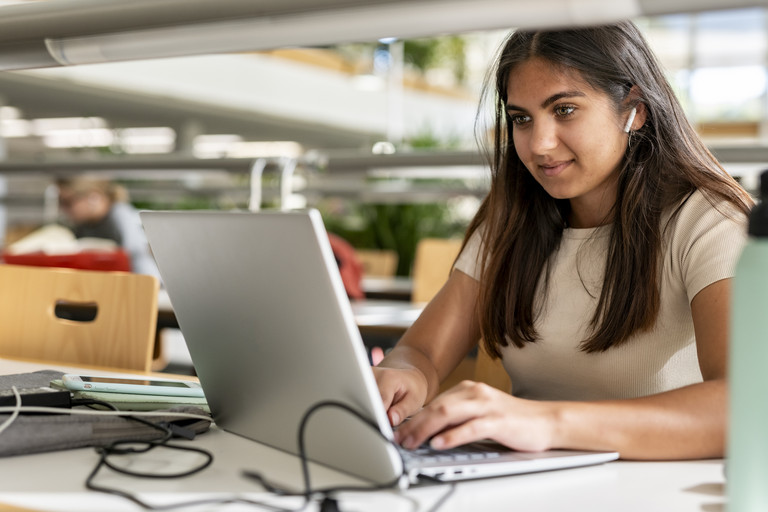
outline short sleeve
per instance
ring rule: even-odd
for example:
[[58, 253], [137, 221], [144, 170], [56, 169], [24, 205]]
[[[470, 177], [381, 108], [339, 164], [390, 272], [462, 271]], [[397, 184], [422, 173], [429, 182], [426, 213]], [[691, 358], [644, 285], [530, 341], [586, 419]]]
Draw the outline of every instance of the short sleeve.
[[480, 230], [478, 228], [471, 236], [454, 264], [454, 269], [460, 270], [474, 279], [479, 281], [482, 268], [480, 264], [480, 257], [482, 242]]
[[729, 203], [721, 202], [715, 206], [698, 190], [691, 195], [681, 209], [676, 219], [671, 242], [671, 253], [673, 260], [673, 265], [677, 266], [685, 286], [689, 302], [704, 288], [717, 281], [733, 277], [738, 259], [747, 239], [747, 217]]

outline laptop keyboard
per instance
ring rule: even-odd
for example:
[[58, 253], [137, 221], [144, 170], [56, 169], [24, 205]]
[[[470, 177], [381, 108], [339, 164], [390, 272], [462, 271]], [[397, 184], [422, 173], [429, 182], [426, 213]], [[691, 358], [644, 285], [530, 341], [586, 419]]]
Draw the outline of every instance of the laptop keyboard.
[[479, 442], [461, 446], [446, 450], [440, 450], [434, 449], [426, 444], [414, 450], [409, 450], [401, 449], [401, 453], [406, 463], [411, 462], [417, 462], [423, 464], [476, 462], [500, 457], [503, 453], [509, 455], [510, 451], [498, 445], [489, 443]]

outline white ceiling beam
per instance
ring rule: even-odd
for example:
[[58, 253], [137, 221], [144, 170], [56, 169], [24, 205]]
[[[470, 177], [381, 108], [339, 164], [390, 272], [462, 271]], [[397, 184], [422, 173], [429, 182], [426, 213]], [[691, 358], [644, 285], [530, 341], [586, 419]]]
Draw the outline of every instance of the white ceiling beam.
[[401, 0], [118, 0], [61, 0], [5, 7], [0, 10], [0, 70], [21, 69], [217, 53], [241, 52], [295, 46], [315, 46], [349, 42], [370, 41], [385, 37], [411, 38], [472, 31], [520, 27], [556, 27], [602, 23], [644, 16], [710, 10], [768, 6], [767, 0]]

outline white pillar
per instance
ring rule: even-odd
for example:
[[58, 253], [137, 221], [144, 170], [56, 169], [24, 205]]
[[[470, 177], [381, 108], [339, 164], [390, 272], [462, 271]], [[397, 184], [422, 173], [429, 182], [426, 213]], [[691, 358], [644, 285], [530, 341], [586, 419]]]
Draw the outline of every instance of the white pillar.
[[404, 134], [404, 86], [403, 82], [404, 78], [404, 42], [401, 40], [396, 40], [389, 43], [388, 46], [390, 56], [387, 77], [387, 135], [388, 141], [398, 148], [402, 145]]
[[[7, 179], [4, 175], [0, 175], [0, 247], [4, 247], [6, 237], [8, 222], [7, 206], [6, 205], [5, 200], [8, 196], [8, 184]], [[2, 130], [0, 130], [0, 161], [4, 161], [7, 160], [7, 145], [5, 137], [3, 135]], [[0, 97], [0, 107], [6, 104], [4, 98]]]

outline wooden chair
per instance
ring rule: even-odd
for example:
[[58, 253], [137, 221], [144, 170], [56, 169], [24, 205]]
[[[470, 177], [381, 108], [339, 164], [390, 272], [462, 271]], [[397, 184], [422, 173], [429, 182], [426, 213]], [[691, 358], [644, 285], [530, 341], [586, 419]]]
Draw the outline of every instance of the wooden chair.
[[447, 280], [453, 265], [454, 261], [460, 252], [462, 241], [458, 239], [447, 239], [425, 238], [417, 243], [412, 273], [412, 302], [428, 302], [437, 293]]
[[6, 265], [0, 264], [0, 356], [50, 362], [141, 371], [150, 371], [156, 329], [158, 280], [152, 276], [119, 272], [91, 271], [56, 268]]
[[363, 266], [364, 275], [371, 277], [391, 277], [395, 275], [397, 267], [398, 259], [397, 253], [393, 250], [356, 249], [355, 252]]

